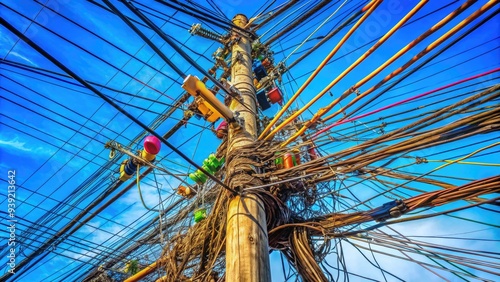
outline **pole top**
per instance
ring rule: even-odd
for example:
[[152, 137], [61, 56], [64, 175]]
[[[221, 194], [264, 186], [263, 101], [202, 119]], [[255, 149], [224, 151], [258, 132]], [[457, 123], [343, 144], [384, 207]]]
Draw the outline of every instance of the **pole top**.
[[242, 28], [246, 26], [248, 22], [248, 18], [243, 14], [238, 14], [233, 17], [232, 22], [237, 26]]

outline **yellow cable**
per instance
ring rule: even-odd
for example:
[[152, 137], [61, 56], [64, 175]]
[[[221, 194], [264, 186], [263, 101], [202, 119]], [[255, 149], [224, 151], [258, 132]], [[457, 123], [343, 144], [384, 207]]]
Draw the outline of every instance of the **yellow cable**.
[[[493, 163], [475, 162], [462, 161], [458, 161], [454, 163], [463, 164], [477, 165], [486, 166], [499, 166], [500, 168], [500, 163]], [[451, 163], [454, 161], [452, 160], [427, 160], [427, 162], [442, 162]]]
[[267, 126], [264, 130], [259, 137], [260, 141], [270, 129], [275, 125], [278, 120], [297, 98], [310, 83], [315, 77], [319, 72], [334, 55], [347, 40], [361, 24], [373, 11], [383, 0], [376, 0], [370, 2], [364, 9], [369, 6], [371, 7], [368, 10], [348, 32], [344, 36], [337, 44], [327, 56], [297, 91], [280, 110]]
[[[312, 100], [280, 125], [285, 125], [292, 121], [292, 117], [296, 115], [297, 116], [303, 112], [313, 104], [316, 101], [325, 94], [336, 84], [369, 56], [384, 43], [401, 27], [427, 3], [430, 0], [422, 0], [410, 11], [395, 25], [386, 33], [368, 50], [338, 76], [328, 85]], [[304, 132], [310, 126], [318, 121], [322, 116], [333, 108], [339, 101], [345, 97], [344, 94], [336, 99], [326, 107], [322, 108], [305, 124], [304, 124], [300, 130], [281, 145], [283, 147], [293, 141]], [[266, 140], [272, 137], [272, 132], [264, 139]]]
[[139, 175], [140, 170], [140, 166], [138, 163], [137, 167], [136, 182], [141, 202], [144, 208], [150, 211], [158, 212], [160, 210], [154, 209], [152, 209], [147, 206], [142, 196], [142, 193], [140, 187], [140, 173]]
[[452, 164], [455, 163], [462, 161], [462, 160], [467, 158], [487, 149], [495, 146], [500, 145], [500, 142], [495, 142], [497, 143], [494, 143], [479, 149], [467, 155], [456, 160], [452, 160], [430, 171], [432, 172], [436, 171]]
[[[343, 112], [349, 107], [361, 99], [365, 97], [381, 86], [388, 81], [408, 68], [415, 62], [422, 57], [431, 51], [456, 33], [461, 29], [498, 3], [498, 0], [491, 0], [469, 16], [430, 44], [418, 54], [416, 55], [406, 63], [385, 77], [378, 83], [366, 91], [356, 97], [346, 105], [334, 113], [322, 119], [323, 123], [333, 118], [339, 114]], [[339, 119], [343, 121], [343, 118]]]

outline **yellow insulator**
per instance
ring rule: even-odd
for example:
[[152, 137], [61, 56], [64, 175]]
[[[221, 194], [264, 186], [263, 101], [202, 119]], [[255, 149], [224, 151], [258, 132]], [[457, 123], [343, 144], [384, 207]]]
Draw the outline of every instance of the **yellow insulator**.
[[121, 163], [120, 168], [120, 173], [119, 180], [124, 181], [122, 182], [126, 181], [131, 178], [132, 175], [128, 175], [125, 171], [125, 167], [127, 164], [128, 160], [125, 160]]
[[197, 106], [198, 104], [198, 109], [206, 119], [206, 120], [210, 122], [214, 122], [218, 119], [222, 117], [222, 115], [213, 107], [202, 98], [197, 96], [196, 100]]
[[146, 160], [150, 162], [154, 160], [156, 156], [156, 154], [151, 154], [147, 152], [147, 151], [143, 149], [141, 152], [141, 157]]

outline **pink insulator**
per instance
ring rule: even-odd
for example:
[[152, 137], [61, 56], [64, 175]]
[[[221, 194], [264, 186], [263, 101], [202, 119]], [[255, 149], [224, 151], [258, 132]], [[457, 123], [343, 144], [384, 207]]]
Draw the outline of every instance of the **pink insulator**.
[[216, 136], [221, 139], [226, 135], [227, 135], [228, 127], [228, 123], [224, 120], [217, 126], [216, 131]]
[[144, 141], [144, 148], [148, 154], [157, 155], [161, 148], [161, 142], [157, 137], [153, 136], [147, 136]]
[[227, 130], [228, 124], [224, 119], [219, 125], [218, 125], [216, 130]]

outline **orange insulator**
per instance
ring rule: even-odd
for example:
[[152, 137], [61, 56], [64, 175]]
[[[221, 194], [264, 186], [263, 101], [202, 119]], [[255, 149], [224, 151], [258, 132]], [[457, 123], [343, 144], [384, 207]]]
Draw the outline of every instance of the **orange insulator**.
[[271, 60], [269, 58], [265, 58], [261, 61], [262, 65], [266, 68], [269, 68], [272, 64]]
[[286, 169], [290, 168], [294, 166], [293, 155], [290, 153], [285, 153], [283, 156], [283, 164], [285, 169]]
[[177, 191], [177, 195], [178, 194], [188, 199], [193, 197], [194, 195], [194, 194], [190, 187], [180, 186], [179, 186]]

